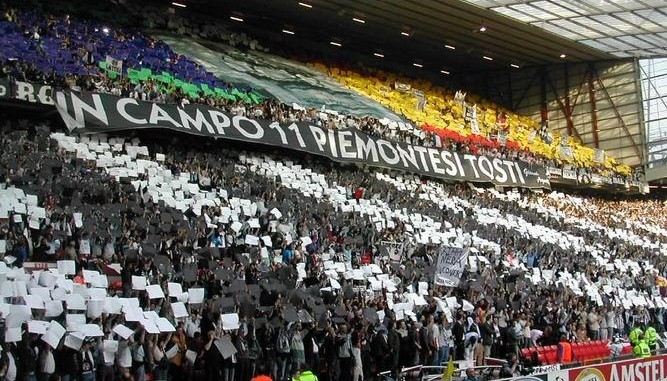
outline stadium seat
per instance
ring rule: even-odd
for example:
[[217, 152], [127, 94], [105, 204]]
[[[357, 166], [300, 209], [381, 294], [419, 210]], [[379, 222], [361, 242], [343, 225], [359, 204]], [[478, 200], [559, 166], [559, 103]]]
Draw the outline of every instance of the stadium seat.
[[545, 353], [541, 352], [542, 353], [538, 352], [538, 361], [539, 361], [541, 365], [547, 365], [548, 363], [547, 357], [546, 357]]
[[530, 360], [531, 356], [531, 352], [530, 348], [523, 348], [521, 351], [521, 357], [525, 359]]
[[632, 347], [629, 343], [626, 343], [626, 345], [624, 345], [621, 351], [622, 356], [623, 355], [630, 354], [633, 352]]

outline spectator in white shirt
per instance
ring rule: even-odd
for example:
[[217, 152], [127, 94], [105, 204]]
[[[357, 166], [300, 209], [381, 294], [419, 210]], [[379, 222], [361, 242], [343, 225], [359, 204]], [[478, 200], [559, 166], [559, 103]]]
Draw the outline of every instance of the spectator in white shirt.
[[441, 365], [437, 362], [439, 362], [439, 352], [441, 344], [440, 343], [440, 333], [439, 328], [437, 324], [435, 324], [434, 317], [430, 315], [429, 319], [428, 330], [428, 334], [429, 344], [431, 347], [432, 354], [431, 355], [431, 361], [432, 365], [436, 366]]
[[55, 360], [53, 354], [52, 349], [49, 344], [44, 343], [40, 351], [38, 358], [38, 381], [48, 381], [55, 371]]
[[599, 336], [598, 336], [600, 340], [606, 340], [608, 335], [608, 323], [606, 317], [606, 311], [605, 307], [600, 309], [599, 320]]
[[600, 321], [600, 317], [597, 313], [595, 309], [594, 309], [589, 312], [587, 317], [589, 334], [589, 338], [594, 341], [599, 339]]
[[441, 364], [447, 362], [449, 359], [450, 349], [454, 347], [454, 342], [452, 333], [450, 325], [447, 320], [444, 316], [441, 320], [441, 324], [439, 328], [440, 336], [440, 342], [441, 346], [439, 352], [439, 363]]

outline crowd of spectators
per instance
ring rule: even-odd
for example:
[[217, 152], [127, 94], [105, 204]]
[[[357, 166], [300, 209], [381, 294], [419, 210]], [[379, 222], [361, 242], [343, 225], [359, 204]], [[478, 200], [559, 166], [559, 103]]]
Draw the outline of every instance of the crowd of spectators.
[[[2, 128], [0, 169], [6, 188], [15, 187], [35, 196], [47, 214], [34, 225], [30, 216], [8, 212], [1, 229], [5, 259], [13, 268], [27, 261], [75, 260], [78, 277], [86, 270], [106, 272], [117, 263], [120, 282], [109, 282], [108, 294], [139, 299], [141, 308], [167, 318], [177, 329], [175, 333], [150, 334], [125, 314], [105, 314], [87, 321], [99, 325], [105, 336], [86, 340], [79, 351], [63, 345], [51, 348], [27, 328], [21, 341], [2, 344], [5, 364], [13, 362], [14, 377], [87, 377], [86, 358], [90, 357], [99, 379], [143, 379], [147, 373], [158, 379], [197, 378], [247, 380], [257, 373], [271, 373], [275, 379], [287, 379], [297, 370], [311, 369], [323, 380], [376, 379], [378, 372], [419, 364], [441, 364], [450, 356], [482, 364], [487, 356], [505, 358], [525, 347], [555, 344], [562, 333], [574, 342], [625, 336], [631, 327], [650, 324], [663, 333], [665, 312], [656, 287], [658, 276], [665, 274], [664, 254], [667, 236], [659, 230], [661, 218], [648, 209], [634, 209], [618, 223], [596, 219], [594, 208], [604, 208], [612, 218], [624, 214], [623, 205], [554, 194], [502, 194], [461, 184], [447, 184], [383, 174], [312, 159], [286, 158], [280, 151], [264, 158], [191, 137], [149, 135], [149, 156], [139, 155], [133, 160], [156, 160], [159, 168], [206, 191], [216, 190], [220, 202], [177, 211], [149, 189], [152, 171], [138, 172], [135, 179], [149, 183], [138, 188], [92, 161], [80, 158], [45, 126], [10, 121]], [[446, 244], [473, 247], [476, 260], [470, 262], [459, 288], [436, 287], [431, 280], [439, 244], [420, 243], [418, 223], [398, 217], [378, 227], [373, 219], [354, 210], [354, 206], [369, 203], [423, 217], [441, 225], [439, 232], [454, 232]], [[187, 317], [175, 318], [171, 306], [180, 299], [170, 297], [153, 299], [133, 286], [133, 276], [147, 277], [147, 284], [178, 283], [186, 291], [203, 287], [206, 297], [203, 304], [188, 304]], [[306, 172], [325, 189], [341, 187], [349, 209], [334, 203], [333, 197], [308, 195], [289, 171], [276, 176], [258, 161], [274, 166], [281, 161], [296, 173]], [[344, 263], [345, 272], [374, 266], [394, 284], [378, 290], [343, 273], [332, 282], [331, 263]], [[237, 354], [225, 357], [215, 342], [228, 337]], [[240, 328], [225, 329], [224, 313], [238, 313]], [[385, 252], [399, 243], [402, 262], [392, 262]], [[118, 323], [131, 327], [133, 335], [125, 339], [113, 330]], [[117, 351], [105, 357], [104, 340], [120, 341]], [[226, 216], [228, 208], [241, 209], [237, 226]], [[427, 284], [423, 304], [410, 294]], [[248, 199], [257, 207], [247, 210], [237, 205], [238, 199]], [[592, 285], [600, 289], [599, 299], [593, 298], [586, 288]], [[443, 200], [415, 196], [435, 193], [447, 195]], [[521, 222], [517, 225], [487, 220], [491, 217]], [[399, 303], [412, 303], [408, 310], [396, 312]], [[595, 262], [603, 252], [610, 267]], [[163, 354], [176, 347], [176, 354], [167, 361]], [[247, 236], [270, 237], [251, 244]], [[568, 203], [588, 211], [574, 214]], [[31, 318], [42, 319], [44, 313], [34, 309]], [[52, 318], [65, 324], [66, 312]], [[193, 361], [187, 359], [188, 350], [198, 354]], [[82, 223], [76, 224], [76, 212], [82, 213]], [[534, 281], [536, 269], [544, 277]]]
[[[373, 136], [431, 147], [441, 147], [459, 152], [479, 154], [553, 166], [561, 166], [562, 160], [553, 158], [541, 151], [534, 151], [526, 145], [519, 145], [510, 140], [505, 144], [475, 135], [464, 137], [458, 133], [444, 134], [442, 129], [424, 128], [412, 114], [406, 115], [415, 125], [367, 116], [362, 118], [283, 104], [275, 100], [257, 97], [253, 103], [246, 97], [223, 96], [208, 90], [218, 88], [230, 90], [236, 87], [216, 78], [198, 63], [174, 52], [165, 44], [135, 30], [109, 27], [91, 22], [78, 22], [68, 16], [43, 16], [30, 12], [17, 12], [10, 7], [4, 14], [3, 33], [1, 37], [8, 47], [0, 56], [4, 66], [4, 72], [18, 79], [58, 85], [67, 88], [74, 86], [87, 90], [109, 93], [155, 102], [188, 104], [193, 103], [208, 104], [236, 114], [268, 118], [281, 122], [306, 121], [331, 128], [357, 128]], [[179, 80], [175, 83], [165, 83], [153, 77], [139, 81], [98, 68], [98, 63], [104, 61], [107, 56], [123, 61], [124, 71], [146, 68], [155, 73], [167, 73]], [[537, 129], [529, 119], [511, 115], [508, 121], [509, 132]], [[594, 173], [616, 174], [603, 165], [582, 165], [578, 158], [575, 162], [582, 175]], [[240, 86], [241, 93], [253, 92], [251, 88]], [[534, 138], [530, 142], [541, 142], [540, 137]], [[483, 120], [482, 125], [486, 127], [487, 121]], [[258, 48], [256, 43], [249, 48]]]
[[[0, 133], [0, 321], [5, 333], [0, 338], [0, 375], [6, 380], [179, 380], [248, 380], [260, 373], [281, 381], [309, 369], [322, 380], [380, 380], [379, 373], [417, 365], [441, 365], [451, 358], [482, 366], [488, 357], [507, 358], [510, 365], [493, 377], [516, 376], [521, 370], [513, 363], [521, 348], [556, 344], [562, 335], [572, 342], [624, 338], [633, 327], [649, 325], [664, 333], [667, 241], [664, 201], [616, 201], [551, 193], [507, 192], [428, 180], [401, 173], [379, 172], [360, 166], [347, 166], [282, 151], [271, 152], [188, 136], [149, 131], [110, 136], [69, 137], [43, 120], [18, 120], [7, 117]], [[359, 128], [371, 134], [421, 144], [464, 149], [414, 128], [371, 118], [354, 118], [318, 110], [304, 110], [267, 99], [259, 103], [191, 95], [153, 79], [132, 82], [126, 75], [113, 79], [87, 58], [99, 54], [106, 41], [141, 40], [144, 47], [160, 45], [140, 34], [98, 29], [87, 42], [81, 26], [68, 18], [47, 18], [52, 24], [8, 10], [1, 34], [33, 45], [34, 61], [3, 56], [4, 72], [20, 79], [117, 94], [158, 102], [211, 104], [233, 113], [285, 122], [300, 120], [333, 128]], [[432, 279], [442, 245], [471, 249], [463, 278], [457, 287], [437, 286]], [[68, 62], [91, 72], [41, 70], [48, 57], [39, 51], [57, 40], [65, 40], [72, 22], [83, 40], [69, 43], [82, 53]], [[75, 270], [25, 268], [36, 263], [63, 263], [73, 261]], [[165, 48], [171, 65], [195, 68]], [[197, 68], [191, 81], [218, 81]], [[70, 308], [73, 294], [85, 296], [85, 307]], [[499, 151], [487, 154], [524, 155], [524, 160], [539, 160], [530, 154]], [[145, 285], [157, 285], [163, 294], [155, 296]], [[50, 321], [46, 330], [34, 322]]]

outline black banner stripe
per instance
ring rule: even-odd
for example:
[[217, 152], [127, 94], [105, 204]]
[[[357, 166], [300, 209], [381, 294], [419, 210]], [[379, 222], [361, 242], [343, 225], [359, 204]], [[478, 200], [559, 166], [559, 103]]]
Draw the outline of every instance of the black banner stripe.
[[405, 171], [436, 178], [457, 181], [488, 182], [499, 186], [537, 188], [550, 188], [550, 184], [544, 167], [517, 161], [478, 155], [463, 154], [436, 148], [405, 144], [374, 137], [356, 129], [329, 129], [302, 122], [285, 124], [233, 115], [212, 107], [195, 104], [182, 107], [172, 104], [161, 104], [103, 94], [84, 92], [80, 93], [67, 90], [55, 94], [56, 107], [70, 130], [82, 133], [103, 132], [142, 128], [164, 128], [196, 135], [254, 143], [302, 151], [326, 157], [337, 162], [366, 164], [372, 166]]

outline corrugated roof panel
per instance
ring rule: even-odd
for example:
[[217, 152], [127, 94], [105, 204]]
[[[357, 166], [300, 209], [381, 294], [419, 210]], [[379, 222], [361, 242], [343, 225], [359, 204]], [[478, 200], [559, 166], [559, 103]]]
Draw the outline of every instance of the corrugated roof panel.
[[[471, 3], [486, 7], [504, 15], [574, 40], [619, 57], [657, 55], [667, 46], [667, 37], [662, 35], [667, 33], [667, 0], [539, 0], [535, 1], [505, 0], [465, 0]], [[620, 37], [609, 44], [600, 44], [600, 39]]]
[[533, 22], [537, 20], [536, 18], [530, 15], [516, 10], [508, 7], [501, 7], [491, 8], [493, 10], [504, 15], [524, 22], [529, 22], [527, 23]]

